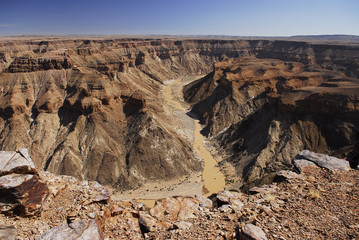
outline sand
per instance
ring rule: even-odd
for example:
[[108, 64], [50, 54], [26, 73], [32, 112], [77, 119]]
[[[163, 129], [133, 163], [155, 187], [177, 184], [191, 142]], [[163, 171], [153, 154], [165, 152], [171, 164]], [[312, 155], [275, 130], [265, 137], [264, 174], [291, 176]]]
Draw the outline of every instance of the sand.
[[196, 79], [192, 77], [183, 77], [165, 82], [162, 92], [162, 95], [164, 103], [163, 107], [167, 117], [174, 124], [171, 124], [172, 130], [176, 132], [193, 144], [195, 155], [204, 165], [203, 173], [171, 181], [147, 183], [137, 189], [124, 192], [118, 192], [113, 195], [112, 199], [117, 200], [125, 200], [136, 199], [141, 201], [148, 206], [153, 206], [155, 200], [167, 197], [176, 196], [193, 196], [198, 194], [202, 194], [208, 196], [219, 191], [224, 189], [225, 185], [225, 176], [220, 171], [217, 162], [210, 152], [206, 147], [205, 137], [199, 132], [203, 129], [198, 120], [192, 118], [187, 114], [190, 110], [190, 106], [184, 102], [182, 95], [182, 90], [183, 86]]

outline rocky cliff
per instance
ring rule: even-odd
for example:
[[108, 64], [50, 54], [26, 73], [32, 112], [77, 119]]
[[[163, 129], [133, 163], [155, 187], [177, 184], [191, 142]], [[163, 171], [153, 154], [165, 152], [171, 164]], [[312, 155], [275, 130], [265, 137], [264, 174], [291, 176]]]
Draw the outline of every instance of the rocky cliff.
[[232, 176], [233, 187], [247, 189], [254, 185], [271, 181], [271, 177], [277, 170], [289, 167], [291, 158], [303, 148], [325, 153], [331, 152], [343, 156], [348, 156], [352, 149], [359, 126], [357, 120], [359, 116], [359, 79], [347, 76], [352, 74], [338, 69], [345, 69], [333, 63], [332, 68], [311, 62], [322, 62], [315, 58], [310, 62], [302, 59], [298, 61], [286, 61], [278, 59], [261, 59], [253, 57], [243, 57], [238, 59], [232, 59], [215, 63], [213, 71], [203, 78], [186, 86], [184, 90], [185, 99], [193, 105], [192, 112], [198, 115], [205, 127], [202, 132], [211, 137], [219, 150], [219, 155], [223, 157], [222, 166], [228, 169], [227, 174]]
[[[338, 149], [353, 142], [352, 131], [358, 126], [350, 120], [357, 114], [349, 109], [357, 109], [357, 102], [352, 102], [352, 95], [343, 100], [340, 92], [328, 96], [338, 83], [355, 84], [359, 67], [359, 47], [355, 45], [327, 45], [293, 41], [253, 40], [171, 39], [86, 39], [52, 38], [54, 39], [0, 41], [0, 149], [5, 150], [14, 150], [27, 147], [37, 167], [59, 174], [66, 174], [115, 186], [120, 189], [134, 188], [145, 181], [165, 180], [191, 174], [201, 170], [201, 164], [193, 155], [190, 142], [176, 133], [175, 126], [164, 117], [162, 103], [159, 94], [164, 81], [186, 75], [197, 75], [210, 73], [204, 80], [186, 93], [206, 126], [204, 132], [216, 137], [216, 141], [229, 157], [227, 161], [233, 163], [241, 177], [252, 165], [258, 168], [276, 168], [278, 162], [285, 165], [284, 160], [273, 161], [280, 154], [293, 155], [294, 150], [281, 150], [289, 142], [308, 143], [298, 145], [295, 150], [305, 146], [314, 150], [325, 151], [332, 148]], [[244, 60], [234, 67], [225, 63], [215, 63], [215, 73], [211, 73], [214, 62], [248, 56], [248, 64], [264, 66], [252, 72], [245, 73]], [[263, 163], [252, 162], [264, 150], [275, 153], [262, 156], [272, 165], [265, 167]], [[302, 114], [308, 110], [315, 112], [320, 108], [315, 105], [320, 102], [323, 112], [318, 116]], [[326, 121], [325, 114], [333, 115], [333, 107], [339, 107], [335, 121]], [[234, 83], [239, 79], [254, 74], [248, 84]], [[322, 91], [302, 88], [319, 86]], [[334, 136], [339, 136], [341, 142], [335, 140]], [[314, 133], [315, 138], [305, 136]], [[273, 147], [266, 148], [268, 141]], [[273, 62], [261, 59], [272, 58]], [[218, 134], [229, 127], [229, 131]], [[297, 134], [284, 134], [292, 131]], [[200, 106], [208, 106], [207, 110]]]

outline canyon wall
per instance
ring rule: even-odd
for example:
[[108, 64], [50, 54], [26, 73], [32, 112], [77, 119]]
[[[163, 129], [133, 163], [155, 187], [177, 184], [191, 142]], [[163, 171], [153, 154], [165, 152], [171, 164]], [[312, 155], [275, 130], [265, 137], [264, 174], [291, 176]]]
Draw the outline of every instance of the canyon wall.
[[[205, 125], [204, 133], [211, 136], [226, 160], [236, 168], [241, 182], [255, 182], [280, 165], [286, 165], [284, 158], [288, 159], [304, 147], [323, 152], [353, 144], [354, 129], [358, 130], [357, 123], [352, 121], [357, 115], [357, 89], [350, 86], [354, 93], [343, 100], [341, 93], [329, 94], [340, 82], [356, 85], [359, 71], [359, 47], [355, 45], [325, 45], [302, 42], [266, 40], [156, 39], [105, 39], [91, 40], [69, 39], [50, 39], [46, 40], [26, 40], [0, 41], [0, 149], [5, 150], [28, 148], [37, 167], [59, 174], [71, 175], [84, 179], [94, 180], [123, 189], [135, 188], [145, 181], [154, 181], [175, 178], [201, 171], [203, 165], [194, 157], [190, 142], [174, 132], [174, 125], [164, 117], [160, 92], [164, 81], [181, 76], [208, 74], [204, 79], [185, 88], [185, 98], [194, 105], [193, 110]], [[253, 66], [265, 64], [266, 68], [246, 73], [241, 70], [242, 66], [231, 59], [246, 58]], [[246, 85], [232, 83], [248, 77], [254, 80]], [[264, 167], [260, 157], [271, 164], [261, 172], [253, 169]], [[321, 86], [320, 90], [312, 89], [306, 90], [301, 88]], [[337, 115], [334, 122], [325, 117]], [[276, 152], [268, 155], [263, 151]], [[272, 77], [264, 77], [268, 73]], [[312, 134], [316, 136], [314, 143]], [[337, 135], [340, 141], [335, 141]]]
[[297, 62], [274, 59], [260, 59], [253, 57], [243, 57], [239, 59], [232, 59], [215, 63], [213, 71], [203, 78], [191, 83], [184, 88], [184, 98], [193, 105], [192, 112], [198, 116], [204, 126], [203, 133], [211, 138], [223, 160], [221, 164], [223, 168], [228, 168], [227, 173], [233, 188], [245, 190], [255, 185], [271, 182], [272, 178], [278, 170], [292, 167], [290, 159], [303, 149], [313, 150], [324, 153], [331, 153], [341, 157], [347, 157], [351, 155], [356, 134], [359, 130], [359, 79], [349, 77], [345, 71], [335, 70], [343, 67], [334, 65], [329, 69], [319, 64]]

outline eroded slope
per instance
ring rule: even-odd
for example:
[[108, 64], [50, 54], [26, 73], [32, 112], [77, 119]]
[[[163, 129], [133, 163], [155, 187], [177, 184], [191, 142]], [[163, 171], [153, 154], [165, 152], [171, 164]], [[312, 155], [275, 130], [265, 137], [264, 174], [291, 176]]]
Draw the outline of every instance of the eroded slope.
[[[329, 78], [316, 73], [317, 68], [309, 69], [315, 65], [330, 75], [332, 71], [338, 72], [340, 78], [357, 77], [359, 49], [356, 45], [325, 45], [291, 41], [187, 39], [109, 39], [53, 38], [37, 40], [5, 40], [0, 42], [0, 149], [5, 150], [14, 150], [27, 147], [37, 167], [61, 174], [66, 174], [113, 185], [121, 189], [135, 188], [145, 181], [175, 179], [201, 170], [201, 164], [193, 155], [190, 142], [175, 131], [176, 126], [163, 115], [163, 101], [159, 93], [163, 82], [181, 76], [205, 74], [211, 71], [213, 63], [219, 60], [249, 56], [277, 59], [257, 72], [248, 72], [246, 76], [262, 76], [241, 90], [233, 88], [231, 84], [243, 71], [232, 69], [226, 70], [231, 77], [221, 78], [218, 72], [216, 77], [220, 84], [208, 81], [207, 90], [192, 91], [192, 102], [201, 102], [212, 95], [222, 100], [208, 103], [209, 109], [199, 112], [203, 122], [209, 124], [204, 131], [213, 135], [239, 123], [244, 119], [258, 113], [259, 126], [267, 126], [276, 112], [271, 106], [278, 98], [274, 96], [285, 90], [319, 83]], [[241, 137], [233, 130], [227, 132], [230, 136], [223, 138], [234, 143], [229, 145], [223, 140], [217, 141], [231, 147], [236, 142], [252, 154], [263, 148], [254, 137], [261, 140], [273, 135], [266, 128], [245, 133], [240, 130]], [[340, 129], [348, 129], [348, 134], [344, 134], [345, 144], [352, 141], [352, 125], [343, 125], [340, 118], [334, 126]], [[287, 81], [286, 74], [297, 74], [300, 81]], [[300, 109], [290, 102], [283, 104], [289, 108]], [[304, 136], [308, 130], [304, 128], [299, 131]], [[242, 156], [234, 155], [233, 162], [237, 161]], [[238, 173], [248, 170], [238, 166]], [[269, 79], [265, 88], [261, 85]], [[244, 140], [252, 143], [243, 145]], [[248, 57], [248, 64], [254, 64]], [[253, 151], [249, 146], [257, 146]], [[231, 154], [237, 151], [224, 151]], [[303, 90], [298, 96], [307, 92]], [[272, 77], [264, 76], [270, 73]], [[222, 126], [216, 126], [220, 121]], [[247, 162], [254, 158], [250, 156]], [[338, 88], [326, 86], [331, 89]]]
[[193, 104], [192, 112], [198, 115], [205, 126], [203, 133], [211, 137], [217, 146], [223, 159], [221, 163], [234, 183], [232, 187], [245, 189], [249, 187], [260, 183], [269, 182], [272, 174], [279, 170], [290, 166], [290, 161], [297, 152], [303, 149], [307, 149], [325, 153], [334, 151], [337, 155], [346, 156], [351, 152], [359, 126], [357, 120], [359, 116], [359, 79], [351, 78], [341, 71], [324, 68], [320, 65], [274, 59], [261, 59], [244, 57], [215, 63], [213, 71], [205, 77], [184, 87], [184, 98]]

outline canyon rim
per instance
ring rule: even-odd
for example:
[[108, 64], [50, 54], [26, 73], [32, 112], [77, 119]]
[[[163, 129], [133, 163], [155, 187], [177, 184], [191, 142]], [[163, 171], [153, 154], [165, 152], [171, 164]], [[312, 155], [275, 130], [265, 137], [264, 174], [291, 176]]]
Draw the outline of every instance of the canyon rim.
[[[123, 211], [140, 223], [139, 236], [146, 237], [154, 229], [185, 229], [190, 227], [172, 219], [175, 225], [152, 226], [149, 222], [172, 216], [162, 216], [165, 208], [176, 202], [181, 206], [206, 206], [206, 196], [223, 213], [227, 212], [225, 205], [235, 212], [243, 206], [244, 195], [265, 184], [272, 184], [281, 170], [294, 170], [295, 158], [303, 149], [343, 159], [354, 168], [358, 166], [359, 116], [359, 44], [355, 42], [302, 39], [253, 39], [197, 37], [65, 37], [35, 37], [0, 38], [0, 150], [32, 160], [31, 171], [25, 173], [37, 179], [41, 175], [51, 187], [51, 178], [62, 181], [61, 176], [68, 182], [73, 195], [76, 190], [76, 181], [82, 181], [83, 192], [87, 194], [85, 184], [107, 196], [107, 191], [86, 181], [95, 181], [111, 189], [112, 199]], [[119, 206], [117, 202], [132, 199], [159, 199], [151, 212], [143, 212], [142, 206]], [[315, 168], [313, 176], [324, 181], [327, 171]], [[56, 190], [50, 198], [66, 189], [43, 188], [44, 202], [49, 192]], [[357, 184], [353, 170], [349, 170], [350, 186]], [[115, 209], [98, 207], [105, 217], [107, 209], [113, 218]], [[305, 160], [313, 162], [314, 155], [307, 153]], [[305, 175], [306, 183], [315, 183], [309, 176]], [[358, 229], [353, 222], [348, 229]], [[91, 202], [107, 202], [107, 198]], [[90, 220], [88, 227], [97, 225]], [[29, 149], [26, 154], [18, 149]], [[334, 174], [336, 179], [346, 178]], [[278, 185], [283, 190], [288, 185]]]

